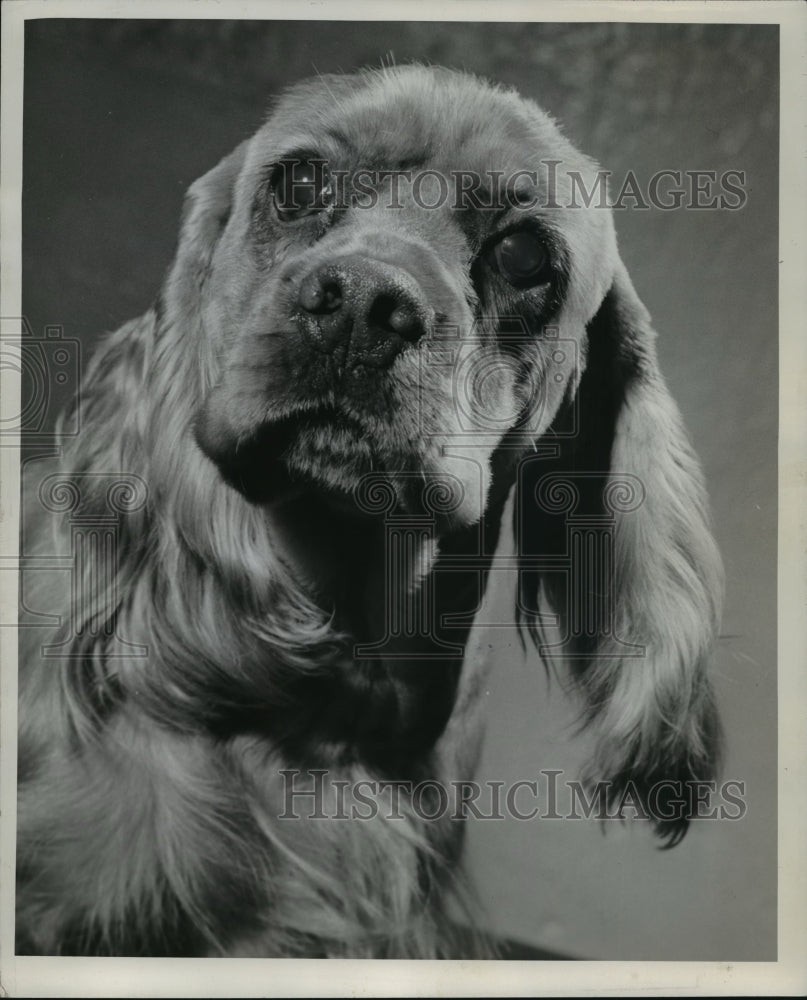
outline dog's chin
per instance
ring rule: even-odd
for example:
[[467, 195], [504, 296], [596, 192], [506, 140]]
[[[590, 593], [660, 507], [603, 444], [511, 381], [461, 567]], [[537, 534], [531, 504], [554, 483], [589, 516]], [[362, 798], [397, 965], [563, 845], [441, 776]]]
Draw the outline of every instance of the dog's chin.
[[364, 421], [324, 406], [264, 422], [250, 434], [236, 436], [228, 432], [226, 423], [200, 417], [195, 429], [197, 443], [215, 465], [222, 479], [253, 504], [271, 507], [314, 495], [336, 512], [365, 517], [409, 515], [417, 519], [428, 518], [441, 532], [478, 521], [482, 508], [472, 500], [476, 492], [462, 481], [463, 468], [454, 468], [436, 454], [427, 455], [410, 442], [404, 446], [394, 431], [377, 421]]
[[226, 423], [203, 413], [195, 426], [196, 441], [202, 451], [215, 465], [222, 479], [253, 504], [271, 504], [287, 501], [302, 492], [319, 491], [343, 495], [339, 502], [345, 502], [357, 480], [370, 466], [358, 447], [345, 448], [347, 436], [359, 439], [356, 430], [341, 429], [338, 436], [340, 447], [338, 457], [335, 449], [327, 447], [328, 438], [336, 436], [328, 429], [334, 418], [328, 414], [299, 414], [265, 422], [247, 434], [233, 435]]
[[253, 504], [270, 505], [288, 502], [301, 495], [315, 493], [335, 508], [354, 513], [376, 513], [362, 498], [370, 482], [389, 471], [394, 474], [403, 466], [404, 460], [393, 456], [393, 450], [378, 440], [357, 422], [326, 408], [300, 413], [263, 423], [250, 434], [234, 438], [222, 424], [201, 417], [195, 428], [196, 439], [200, 448], [215, 465], [222, 479]]

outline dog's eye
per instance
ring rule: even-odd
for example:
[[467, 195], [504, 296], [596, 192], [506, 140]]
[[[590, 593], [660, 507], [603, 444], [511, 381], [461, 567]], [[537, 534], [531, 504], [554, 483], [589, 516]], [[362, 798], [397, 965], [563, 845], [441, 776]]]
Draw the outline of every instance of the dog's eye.
[[272, 172], [270, 183], [272, 188], [273, 202], [279, 219], [287, 221], [324, 211], [329, 207], [333, 199], [333, 192], [330, 172], [327, 164], [324, 160], [312, 157], [290, 157], [279, 161]]
[[535, 233], [525, 230], [510, 233], [500, 240], [493, 250], [497, 267], [504, 278], [515, 287], [525, 288], [548, 282], [550, 275], [550, 261], [545, 245]]

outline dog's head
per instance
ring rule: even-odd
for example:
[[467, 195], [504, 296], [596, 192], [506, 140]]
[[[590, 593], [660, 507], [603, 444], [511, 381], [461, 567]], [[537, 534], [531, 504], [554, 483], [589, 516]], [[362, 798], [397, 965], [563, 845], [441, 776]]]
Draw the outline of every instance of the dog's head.
[[[573, 148], [535, 104], [466, 75], [414, 66], [343, 77], [329, 76], [294, 86], [277, 103], [265, 126], [190, 189], [178, 254], [162, 298], [151, 371], [165, 383], [154, 431], [165, 459], [164, 478], [189, 438], [197, 443], [213, 463], [192, 497], [184, 476], [188, 534], [212, 523], [210, 552], [224, 549], [221, 539], [236, 516], [253, 525], [230, 549], [255, 564], [248, 538], [255, 537], [254, 523], [245, 510], [272, 512], [307, 491], [337, 508], [360, 506], [366, 476], [383, 478], [398, 513], [426, 513], [437, 488], [437, 535], [464, 530], [502, 509], [502, 495], [515, 482], [516, 536], [521, 560], [518, 614], [539, 627], [535, 632], [546, 656], [568, 660], [597, 734], [594, 777], [613, 781], [617, 791], [635, 779], [644, 795], [659, 781], [709, 777], [717, 748], [717, 722], [705, 668], [719, 617], [721, 564], [710, 534], [701, 474], [655, 360], [654, 333], [617, 252], [610, 212], [596, 199], [586, 208], [573, 193], [596, 190], [597, 167]], [[562, 636], [550, 643], [544, 629], [554, 615]], [[173, 330], [177, 340], [161, 348], [160, 331]], [[681, 810], [664, 829], [680, 830]]]
[[201, 315], [212, 344], [206, 395], [196, 424], [199, 443], [228, 479], [252, 499], [272, 502], [297, 487], [351, 494], [366, 473], [385, 474], [404, 509], [418, 507], [425, 486], [438, 485], [452, 497], [446, 505], [459, 525], [480, 520], [490, 488], [490, 457], [506, 436], [527, 445], [546, 432], [563, 399], [573, 395], [585, 363], [586, 327], [613, 283], [618, 265], [610, 213], [569, 209], [573, 173], [591, 188], [597, 168], [566, 141], [548, 117], [528, 101], [464, 75], [416, 66], [345, 77], [326, 77], [296, 86], [281, 99], [262, 130], [192, 188], [189, 229], [208, 229], [192, 249], [205, 254]]

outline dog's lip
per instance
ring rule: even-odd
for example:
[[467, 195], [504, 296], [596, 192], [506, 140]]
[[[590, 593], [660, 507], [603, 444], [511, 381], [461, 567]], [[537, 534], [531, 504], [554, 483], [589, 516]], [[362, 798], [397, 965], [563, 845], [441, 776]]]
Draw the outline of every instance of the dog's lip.
[[249, 437], [238, 442], [235, 448], [234, 456], [242, 455], [246, 459], [246, 452], [260, 450], [262, 459], [270, 461], [275, 460], [282, 461], [301, 434], [306, 431], [320, 428], [347, 429], [363, 434], [359, 422], [332, 406], [324, 404], [313, 407], [306, 407], [283, 415], [267, 417], [254, 431]]
[[249, 499], [262, 503], [286, 498], [306, 487], [309, 478], [297, 469], [293, 461], [293, 451], [295, 444], [305, 432], [323, 428], [348, 430], [354, 434], [366, 437], [366, 432], [358, 420], [325, 403], [304, 407], [281, 416], [268, 416], [249, 434], [232, 441], [224, 448], [219, 440], [213, 447], [197, 430], [197, 440], [201, 448], [216, 465], [223, 479]]
[[312, 405], [308, 405], [276, 416], [270, 415], [264, 421], [260, 428], [268, 435], [289, 441], [303, 430], [321, 427], [350, 429], [363, 433], [360, 421], [332, 403], [323, 402]]

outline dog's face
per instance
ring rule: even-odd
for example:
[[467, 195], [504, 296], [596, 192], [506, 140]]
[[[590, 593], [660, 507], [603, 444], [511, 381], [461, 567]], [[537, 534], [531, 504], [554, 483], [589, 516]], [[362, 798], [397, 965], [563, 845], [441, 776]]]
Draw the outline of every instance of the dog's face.
[[491, 455], [506, 435], [528, 444], [547, 429], [565, 396], [573, 395], [584, 367], [586, 327], [613, 281], [616, 256], [613, 229], [608, 211], [569, 207], [574, 172], [590, 189], [597, 167], [570, 146], [547, 116], [528, 101], [467, 76], [443, 70], [408, 67], [347, 77], [328, 77], [300, 84], [286, 93], [261, 131], [191, 189], [210, 227], [211, 202], [224, 226], [204, 269], [200, 314], [212, 346], [204, 371], [208, 388], [196, 414], [196, 439], [229, 481], [253, 500], [273, 502], [302, 487], [336, 495], [352, 493], [365, 474], [382, 474], [403, 510], [419, 511], [429, 487], [439, 486], [453, 523], [470, 524], [481, 518], [489, 489]]

